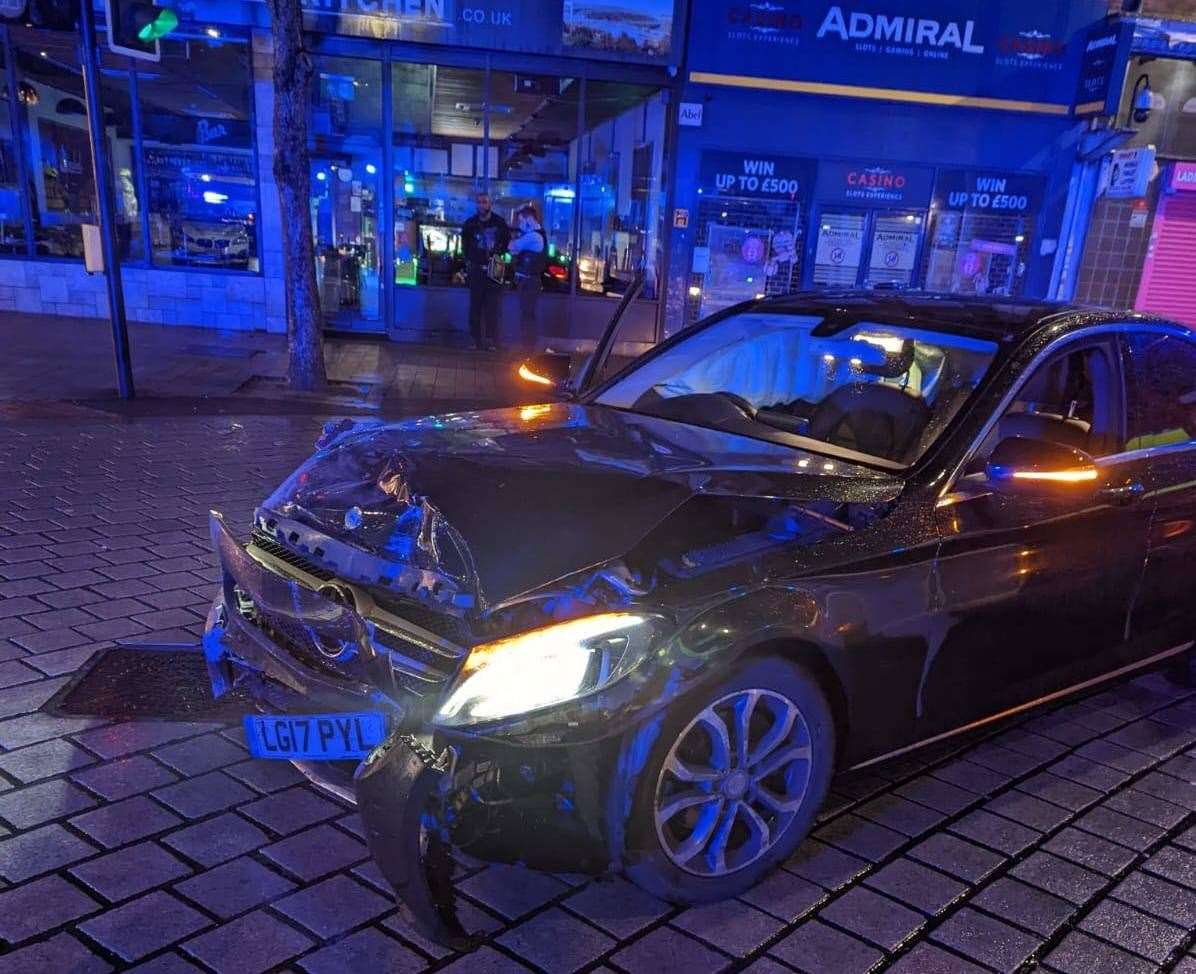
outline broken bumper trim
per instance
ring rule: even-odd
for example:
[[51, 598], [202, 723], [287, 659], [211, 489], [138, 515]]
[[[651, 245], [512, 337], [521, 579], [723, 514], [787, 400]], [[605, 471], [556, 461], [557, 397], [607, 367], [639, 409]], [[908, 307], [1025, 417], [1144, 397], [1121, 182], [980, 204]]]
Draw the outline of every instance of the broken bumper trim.
[[434, 810], [441, 785], [452, 769], [437, 766], [436, 757], [413, 736], [394, 733], [361, 762], [354, 777], [356, 795], [370, 853], [395, 892], [408, 919], [430, 939], [458, 951], [473, 950], [481, 940], [465, 932], [457, 916], [451, 879], [452, 863], [449, 841], [441, 832]]

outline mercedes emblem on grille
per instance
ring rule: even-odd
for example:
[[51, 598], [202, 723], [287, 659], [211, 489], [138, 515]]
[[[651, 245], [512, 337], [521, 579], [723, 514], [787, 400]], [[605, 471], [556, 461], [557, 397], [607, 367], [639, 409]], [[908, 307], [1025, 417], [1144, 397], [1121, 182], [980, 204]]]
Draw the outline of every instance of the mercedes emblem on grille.
[[347, 530], [354, 530], [360, 528], [363, 522], [363, 510], [358, 506], [353, 506], [346, 511], [344, 517], [344, 525]]
[[357, 610], [356, 598], [352, 590], [347, 586], [340, 584], [329, 584], [318, 588], [318, 594], [329, 600], [345, 607], [353, 611]]
[[[337, 633], [327, 631], [324, 627], [309, 627], [309, 634], [316, 649], [328, 659], [339, 662], [346, 662], [355, 656], [359, 648], [354, 641], [341, 639]], [[318, 589], [318, 594], [352, 612], [357, 612], [356, 598], [351, 588], [342, 584], [328, 584]], [[342, 635], [345, 620], [343, 616], [341, 624], [337, 628]]]

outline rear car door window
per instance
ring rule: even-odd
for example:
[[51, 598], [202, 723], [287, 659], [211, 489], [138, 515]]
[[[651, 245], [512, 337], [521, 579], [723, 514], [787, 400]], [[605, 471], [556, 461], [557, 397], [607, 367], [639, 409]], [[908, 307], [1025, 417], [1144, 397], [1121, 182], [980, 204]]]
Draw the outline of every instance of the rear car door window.
[[1196, 443], [1196, 344], [1177, 336], [1145, 331], [1126, 334], [1121, 342], [1126, 365], [1129, 427], [1126, 448], [1131, 450]]

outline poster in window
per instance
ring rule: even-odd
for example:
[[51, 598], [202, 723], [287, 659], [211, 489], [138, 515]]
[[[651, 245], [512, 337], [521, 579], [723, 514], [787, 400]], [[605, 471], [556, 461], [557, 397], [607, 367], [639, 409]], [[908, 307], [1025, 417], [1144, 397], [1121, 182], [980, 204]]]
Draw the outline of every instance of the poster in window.
[[878, 229], [874, 232], [871, 259], [871, 269], [892, 272], [908, 272], [914, 269], [920, 234], [918, 230], [904, 229]]
[[653, 56], [666, 56], [670, 53], [673, 19], [673, 0], [564, 0], [562, 39], [566, 47], [596, 51]]
[[706, 315], [765, 293], [771, 234], [769, 230], [719, 225], [711, 223], [708, 227], [709, 257], [702, 297], [701, 314]]
[[862, 220], [857, 224], [836, 225], [825, 222], [821, 225], [817, 242], [816, 259], [817, 264], [839, 267], [858, 267], [860, 261], [863, 239], [863, 224]]

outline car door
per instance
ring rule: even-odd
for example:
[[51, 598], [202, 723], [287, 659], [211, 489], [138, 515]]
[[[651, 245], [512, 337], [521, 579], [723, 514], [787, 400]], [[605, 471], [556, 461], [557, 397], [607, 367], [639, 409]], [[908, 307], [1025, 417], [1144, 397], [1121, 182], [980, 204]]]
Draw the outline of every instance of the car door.
[[1129, 427], [1126, 449], [1145, 466], [1145, 484], [1154, 506], [1150, 524], [1146, 565], [1131, 620], [1131, 633], [1144, 642], [1144, 655], [1162, 652], [1196, 638], [1196, 344], [1188, 333], [1155, 326], [1128, 330], [1121, 339], [1126, 376]]
[[[919, 705], [923, 732], [947, 729], [1026, 703], [1114, 668], [1122, 651], [1130, 609], [1145, 561], [1149, 506], [1142, 502], [1142, 462], [1123, 451], [1125, 419], [1120, 357], [1114, 332], [1103, 332], [1090, 337], [1072, 338], [1038, 356], [994, 417], [951, 490], [940, 501], [936, 511], [943, 541], [938, 562], [934, 612], [937, 643], [928, 653]], [[1046, 440], [1084, 451], [1097, 459], [1100, 487], [1080, 489], [1061, 484], [1030, 494], [1009, 494], [989, 489], [984, 464], [998, 442], [1010, 436]]]

